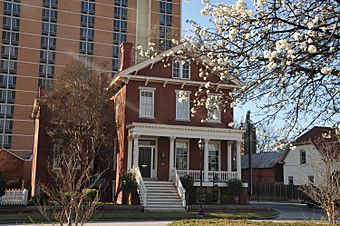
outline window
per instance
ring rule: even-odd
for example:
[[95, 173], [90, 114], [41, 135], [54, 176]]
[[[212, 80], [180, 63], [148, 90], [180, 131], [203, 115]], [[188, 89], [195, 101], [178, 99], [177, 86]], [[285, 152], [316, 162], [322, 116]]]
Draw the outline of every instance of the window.
[[61, 168], [62, 154], [62, 143], [61, 141], [57, 141], [54, 145], [53, 143], [53, 169], [59, 169]]
[[41, 87], [47, 88], [51, 88], [53, 83], [53, 80], [48, 78], [39, 78], [38, 82], [38, 86]]
[[119, 57], [120, 53], [120, 49], [119, 46], [113, 46], [112, 51], [112, 56], [115, 57]]
[[208, 122], [212, 122], [219, 123], [221, 122], [221, 111], [219, 108], [219, 102], [221, 101], [221, 97], [223, 97], [219, 94], [208, 94], [208, 97], [206, 101], [207, 116]]
[[18, 48], [14, 46], [4, 46], [3, 44], [2, 49], [2, 56], [3, 58], [12, 59], [16, 59], [17, 57], [18, 52]]
[[15, 86], [16, 82], [16, 78], [15, 76], [5, 75], [0, 75], [0, 86], [5, 87], [10, 86], [8, 87], [12, 87]]
[[20, 5], [16, 3], [6, 2], [4, 2], [4, 13], [7, 15], [12, 15], [19, 16], [20, 14]]
[[123, 6], [127, 7], [128, 5], [128, 0], [116, 0], [114, 1], [115, 5], [122, 6]]
[[20, 24], [20, 20], [18, 18], [10, 17], [3, 17], [3, 27], [6, 29], [10, 29], [18, 31], [19, 29]]
[[93, 52], [94, 44], [92, 42], [88, 42], [84, 41], [86, 42], [80, 42], [80, 53], [87, 54], [93, 54]]
[[176, 159], [175, 166], [177, 170], [186, 170], [190, 167], [188, 167], [189, 157], [189, 146], [187, 141], [176, 141]]
[[165, 2], [161, 1], [160, 4], [160, 12], [162, 13], [166, 13], [171, 14], [172, 12], [172, 2]]
[[294, 181], [293, 176], [288, 176], [288, 183], [289, 185], [293, 185], [294, 183]]
[[11, 132], [13, 127], [13, 121], [11, 120], [7, 120], [1, 119], [0, 122], [0, 129], [1, 131], [5, 130], [5, 132]]
[[11, 148], [12, 136], [10, 135], [0, 135], [0, 142], [2, 143], [2, 147], [5, 148], [9, 148], [7, 149]]
[[208, 157], [209, 171], [219, 171], [220, 169], [220, 162], [219, 164], [220, 158], [220, 144], [218, 143], [209, 143], [209, 150]]
[[305, 150], [301, 150], [300, 153], [300, 165], [305, 164], [306, 164], [306, 151]]
[[190, 78], [190, 63], [187, 61], [182, 60], [182, 61], [173, 60], [173, 71], [172, 69], [173, 74], [173, 78], [188, 79]]
[[114, 31], [125, 32], [127, 31], [127, 21], [119, 20], [114, 20]]
[[17, 67], [17, 62], [8, 60], [1, 60], [0, 67], [1, 65], [1, 71], [6, 73], [10, 72], [8, 73], [16, 73]]
[[310, 183], [314, 183], [314, 176], [308, 176], [308, 180]]
[[115, 44], [119, 44], [117, 45], [121, 44], [121, 43], [126, 41], [126, 34], [118, 33], [114, 32], [113, 35], [113, 43]]
[[94, 30], [92, 29], [85, 28], [81, 28], [80, 31], [80, 35], [81, 39], [86, 40], [91, 40], [91, 42], [94, 38]]
[[112, 70], [117, 71], [120, 65], [120, 60], [118, 59], [113, 59], [112, 62]]
[[40, 65], [40, 76], [42, 77], [46, 77], [53, 78], [54, 76], [54, 65], [53, 65], [44, 64]]
[[58, 2], [58, 0], [43, 0], [43, 6], [46, 7], [53, 8], [57, 8]]
[[51, 63], [52, 61], [52, 64], [55, 60], [55, 52], [44, 50], [43, 49], [40, 53], [40, 62], [49, 62]]
[[95, 12], [95, 4], [96, 3], [87, 1], [83, 1], [82, 0], [81, 5], [82, 12], [92, 14], [96, 13]]
[[172, 17], [171, 15], [161, 14], [160, 17], [160, 24], [163, 25], [167, 26], [171, 26], [172, 22]]
[[56, 24], [48, 23], [44, 22], [42, 25], [42, 33], [46, 35], [56, 35], [57, 27], [57, 25]]
[[190, 114], [189, 116], [190, 106], [190, 92], [186, 91], [176, 91], [176, 120], [190, 120]]
[[3, 114], [10, 115], [14, 113], [14, 106], [12, 105], [10, 105], [2, 103], [1, 105], [0, 103], [0, 114]]
[[127, 8], [118, 7], [114, 7], [114, 17], [120, 19], [122, 19], [126, 20], [127, 18]]
[[148, 89], [141, 89], [140, 92], [140, 103], [139, 116], [142, 117], [147, 117], [151, 118], [154, 117], [154, 90]]
[[94, 26], [95, 21], [95, 17], [93, 16], [85, 15], [81, 15], [81, 26], [83, 26], [93, 28]]
[[41, 48], [44, 49], [50, 49], [54, 50], [56, 47], [56, 38], [52, 37], [48, 37], [44, 36], [41, 39]]
[[170, 38], [171, 36], [171, 27], [165, 27], [161, 26], [160, 29], [160, 37], [163, 38], [168, 38], [166, 37]]
[[15, 91], [10, 90], [6, 90], [2, 89], [1, 91], [0, 89], [0, 99], [5, 100], [14, 100], [15, 98]]
[[47, 21], [51, 21], [56, 22], [57, 18], [57, 12], [56, 10], [48, 9], [43, 9], [43, 13], [42, 16], [43, 20]]
[[3, 31], [3, 43], [6, 44], [16, 44], [14, 45], [18, 44], [19, 38], [19, 33], [12, 32], [8, 31]]

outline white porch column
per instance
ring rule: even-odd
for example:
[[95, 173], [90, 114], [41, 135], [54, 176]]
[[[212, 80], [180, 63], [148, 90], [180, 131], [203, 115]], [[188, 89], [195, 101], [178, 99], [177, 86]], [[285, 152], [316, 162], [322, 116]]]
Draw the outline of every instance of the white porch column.
[[132, 146], [133, 138], [132, 136], [128, 136], [128, 146], [127, 161], [127, 171], [129, 171], [131, 169], [132, 165]]
[[209, 139], [205, 139], [204, 155], [204, 181], [207, 182], [209, 181], [208, 178], [209, 165], [207, 164], [209, 164], [208, 160], [209, 150]]
[[236, 150], [237, 162], [237, 171], [238, 179], [241, 179], [241, 156], [240, 145], [240, 141], [238, 141], [236, 142], [237, 146]]
[[228, 172], [231, 172], [232, 170], [232, 143], [231, 141], [227, 141], [227, 168]]
[[133, 138], [133, 145], [134, 149], [133, 154], [133, 166], [134, 168], [140, 166], [138, 165], [139, 163], [139, 151], [138, 144], [139, 136], [137, 135], [136, 134]]
[[169, 159], [169, 180], [171, 180], [172, 172], [172, 171], [174, 167], [174, 148], [175, 144], [174, 146], [175, 140], [177, 138], [173, 137], [169, 137], [170, 144]]

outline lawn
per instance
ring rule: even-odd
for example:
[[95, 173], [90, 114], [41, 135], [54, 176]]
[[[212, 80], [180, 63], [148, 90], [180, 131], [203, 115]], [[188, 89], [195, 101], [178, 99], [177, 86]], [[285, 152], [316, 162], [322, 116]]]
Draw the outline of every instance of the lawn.
[[241, 221], [235, 221], [219, 219], [205, 219], [201, 220], [187, 220], [177, 221], [170, 224], [167, 226], [320, 226], [320, 223], [314, 223], [310, 222], [302, 223], [294, 222], [296, 223], [288, 223], [268, 222], [261, 222]]

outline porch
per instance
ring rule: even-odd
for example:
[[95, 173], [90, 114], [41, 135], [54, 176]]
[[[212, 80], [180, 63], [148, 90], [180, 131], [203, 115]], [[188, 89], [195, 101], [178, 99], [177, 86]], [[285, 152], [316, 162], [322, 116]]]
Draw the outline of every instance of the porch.
[[[163, 180], [171, 180], [176, 173], [180, 177], [186, 175], [190, 175], [194, 180], [194, 186], [199, 186], [200, 180], [200, 169], [202, 169], [203, 186], [227, 186], [227, 181], [234, 178], [241, 179], [241, 160], [240, 149], [243, 131], [239, 129], [232, 129], [205, 127], [200, 127], [146, 123], [133, 123], [127, 127], [128, 131], [127, 170], [133, 169], [137, 167], [141, 170], [141, 175], [144, 179]], [[204, 139], [204, 150], [199, 150], [197, 143], [199, 139]]]

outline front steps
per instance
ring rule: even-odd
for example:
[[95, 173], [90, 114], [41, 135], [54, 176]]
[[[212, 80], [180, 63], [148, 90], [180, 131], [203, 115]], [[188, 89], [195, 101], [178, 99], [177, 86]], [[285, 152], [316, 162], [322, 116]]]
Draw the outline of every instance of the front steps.
[[186, 211], [184, 207], [182, 207], [182, 200], [178, 194], [177, 189], [175, 185], [172, 181], [144, 181], [145, 186], [147, 191], [146, 198], [147, 204], [143, 211], [152, 212], [169, 212], [182, 211], [180, 212]]

